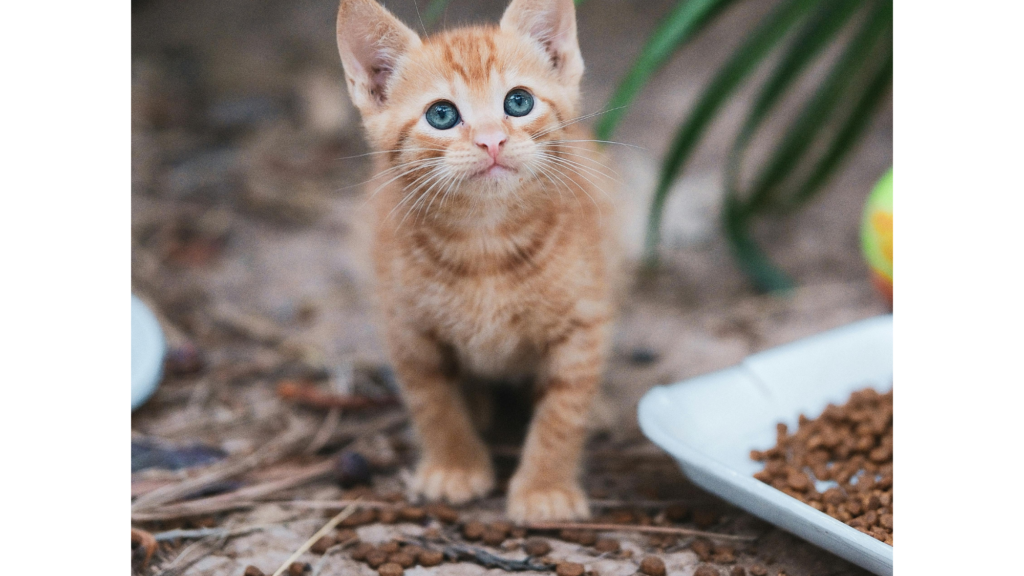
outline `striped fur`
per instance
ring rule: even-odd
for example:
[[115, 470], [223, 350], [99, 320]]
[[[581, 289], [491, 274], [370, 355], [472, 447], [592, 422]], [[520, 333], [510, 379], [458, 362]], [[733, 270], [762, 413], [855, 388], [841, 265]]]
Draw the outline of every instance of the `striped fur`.
[[[372, 0], [343, 0], [339, 11], [338, 42], [350, 92], [362, 115], [367, 135], [374, 148], [378, 176], [369, 192], [375, 296], [383, 333], [424, 451], [411, 488], [428, 498], [460, 503], [486, 494], [495, 486], [492, 464], [459, 387], [462, 377], [510, 378], [531, 377], [537, 386], [535, 410], [518, 470], [509, 485], [507, 514], [517, 522], [588, 517], [587, 500], [579, 485], [578, 468], [588, 415], [605, 364], [614, 312], [614, 294], [620, 275], [614, 210], [605, 159], [579, 124], [579, 82], [584, 67], [576, 41], [572, 0], [513, 0], [499, 26], [469, 27], [421, 39]], [[456, 104], [464, 122], [449, 130], [434, 130], [423, 118], [428, 106], [443, 98]], [[525, 88], [535, 96], [534, 110], [521, 118], [505, 116], [504, 97], [513, 88]], [[483, 133], [503, 135], [505, 139], [494, 159], [479, 141]]]

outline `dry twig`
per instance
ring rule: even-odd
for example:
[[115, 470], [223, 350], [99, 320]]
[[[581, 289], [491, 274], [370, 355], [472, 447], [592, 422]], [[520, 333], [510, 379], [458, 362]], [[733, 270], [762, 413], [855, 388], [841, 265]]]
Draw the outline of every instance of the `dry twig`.
[[349, 410], [391, 406], [397, 405], [398, 399], [393, 396], [386, 396], [379, 398], [373, 398], [361, 396], [349, 396], [336, 394], [324, 391], [316, 386], [291, 380], [281, 380], [277, 386], [277, 393], [279, 397], [308, 407], [324, 409], [345, 409]]
[[287, 477], [240, 489], [233, 492], [159, 508], [133, 512], [132, 520], [139, 521], [165, 520], [184, 517], [217, 513], [251, 506], [257, 500], [283, 490], [295, 487], [324, 477], [330, 474], [335, 466], [332, 459], [305, 467], [294, 474]]
[[631, 524], [566, 523], [556, 522], [525, 523], [522, 527], [531, 530], [588, 530], [601, 532], [610, 531], [681, 535], [703, 537], [710, 539], [741, 541], [751, 541], [756, 540], [758, 536], [730, 535], [684, 528], [637, 525]]
[[347, 517], [354, 513], [357, 508], [358, 499], [334, 517], [302, 545], [274, 572], [272, 576], [280, 576], [285, 570], [314, 544], [318, 540], [330, 532]]
[[305, 429], [300, 428], [288, 432], [266, 446], [238, 461], [215, 464], [209, 467], [210, 471], [205, 474], [154, 490], [139, 498], [132, 504], [132, 513], [153, 509], [158, 506], [184, 498], [218, 482], [240, 475], [262, 465], [279, 460], [288, 455], [298, 446], [307, 442], [308, 434]]

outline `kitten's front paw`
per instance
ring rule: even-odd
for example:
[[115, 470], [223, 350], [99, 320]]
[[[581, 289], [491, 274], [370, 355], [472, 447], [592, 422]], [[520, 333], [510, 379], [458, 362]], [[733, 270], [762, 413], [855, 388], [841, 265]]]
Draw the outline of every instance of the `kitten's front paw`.
[[495, 483], [493, 470], [489, 463], [465, 467], [435, 464], [430, 462], [423, 462], [418, 467], [412, 480], [411, 488], [414, 493], [425, 496], [428, 500], [445, 500], [452, 504], [461, 504], [473, 499], [487, 495], [494, 487]]
[[532, 486], [528, 483], [517, 483], [514, 478], [509, 490], [507, 506], [507, 515], [513, 521], [519, 523], [554, 521], [581, 520], [591, 518], [587, 498], [579, 486], [573, 483], [558, 485], [542, 485]]

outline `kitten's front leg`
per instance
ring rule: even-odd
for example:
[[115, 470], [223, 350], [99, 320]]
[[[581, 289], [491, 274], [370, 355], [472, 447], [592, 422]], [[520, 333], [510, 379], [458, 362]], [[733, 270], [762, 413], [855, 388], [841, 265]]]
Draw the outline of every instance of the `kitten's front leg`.
[[566, 340], [550, 350], [545, 388], [536, 406], [519, 467], [509, 484], [507, 510], [508, 517], [517, 522], [584, 519], [590, 516], [587, 498], [578, 481], [579, 464], [590, 408], [598, 386], [604, 360], [607, 325], [600, 325], [576, 328]]
[[485, 446], [473, 426], [463, 397], [453, 376], [445, 373], [443, 354], [439, 343], [418, 335], [405, 327], [390, 335], [393, 360], [405, 402], [422, 443], [423, 453], [412, 482], [411, 490], [432, 500], [446, 500], [454, 505], [488, 494], [494, 487], [493, 467]]

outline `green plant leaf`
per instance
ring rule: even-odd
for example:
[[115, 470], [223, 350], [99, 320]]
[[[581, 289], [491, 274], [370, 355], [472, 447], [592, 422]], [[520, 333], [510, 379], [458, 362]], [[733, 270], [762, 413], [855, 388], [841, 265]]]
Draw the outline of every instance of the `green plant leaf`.
[[628, 111], [628, 107], [654, 74], [664, 65], [674, 52], [699, 32], [726, 7], [735, 0], [682, 0], [676, 4], [675, 8], [649, 38], [645, 46], [605, 107], [610, 112], [604, 115], [594, 129], [598, 139], [608, 139], [622, 118]]
[[779, 100], [789, 89], [800, 74], [837, 35], [862, 3], [858, 0], [834, 0], [821, 3], [797, 32], [770, 77], [764, 84], [748, 114], [743, 126], [735, 140], [730, 154], [726, 172], [726, 189], [738, 189], [738, 181], [741, 173], [743, 153], [752, 138]]
[[648, 221], [645, 251], [648, 266], [656, 261], [656, 252], [660, 239], [660, 224], [668, 190], [718, 110], [741, 83], [764, 59], [796, 22], [817, 4], [817, 0], [788, 0], [776, 8], [751, 34], [745, 42], [722, 67], [702, 94], [674, 138], [669, 150], [663, 160], [659, 181], [653, 199]]
[[[806, 199], [812, 194], [851, 147], [886, 86], [879, 78], [891, 78], [891, 50], [892, 4], [887, 0], [876, 5], [835, 63], [813, 96], [790, 126], [775, 152], [755, 180], [752, 193], [745, 199], [735, 185], [738, 169], [733, 165], [733, 172], [727, 179], [726, 209], [723, 221], [727, 240], [739, 266], [759, 290], [770, 291], [787, 289], [791, 284], [783, 273], [774, 266], [750, 235], [749, 228], [753, 216], [772, 207], [792, 207], [797, 199], [783, 205], [776, 197], [781, 184], [804, 156], [828, 120], [841, 117], [839, 110], [844, 102], [854, 101], [853, 110], [807, 181], [797, 194]], [[856, 80], [872, 70], [878, 71], [857, 96], [850, 98], [849, 94], [856, 86]], [[887, 47], [886, 61], [889, 67], [876, 65], [871, 56], [879, 47], [881, 37]]]
[[729, 240], [729, 247], [739, 267], [758, 291], [766, 293], [775, 292], [784, 292], [793, 288], [793, 282], [789, 277], [770, 261], [751, 236], [749, 232], [748, 219], [734, 196], [728, 196], [725, 201], [723, 219], [726, 235]]
[[836, 112], [855, 81], [865, 70], [871, 69], [872, 55], [879, 47], [879, 42], [892, 28], [892, 0], [878, 4], [854, 36], [813, 95], [789, 127], [769, 160], [756, 177], [749, 196], [742, 201], [745, 212], [756, 213], [772, 203], [773, 196], [778, 193], [781, 184], [804, 156], [828, 121], [836, 116]]
[[846, 121], [837, 133], [825, 153], [817, 163], [804, 183], [797, 187], [792, 199], [788, 204], [794, 206], [801, 204], [809, 199], [821, 188], [833, 171], [842, 161], [856, 143], [867, 126], [876, 108], [892, 84], [893, 59], [890, 51], [884, 64], [876, 73], [854, 106]]

